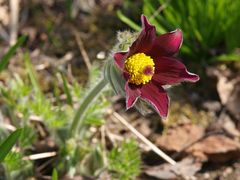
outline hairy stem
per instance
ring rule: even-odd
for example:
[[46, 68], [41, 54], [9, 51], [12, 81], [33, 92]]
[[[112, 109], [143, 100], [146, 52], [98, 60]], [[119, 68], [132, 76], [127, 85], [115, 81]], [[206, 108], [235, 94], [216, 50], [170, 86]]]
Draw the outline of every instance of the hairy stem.
[[108, 83], [108, 81], [103, 78], [96, 84], [96, 85], [87, 95], [80, 106], [79, 107], [76, 113], [72, 122], [70, 130], [71, 130], [71, 135], [75, 135], [82, 126], [84, 121], [84, 119], [86, 112], [89, 107], [95, 100], [100, 94], [104, 88]]

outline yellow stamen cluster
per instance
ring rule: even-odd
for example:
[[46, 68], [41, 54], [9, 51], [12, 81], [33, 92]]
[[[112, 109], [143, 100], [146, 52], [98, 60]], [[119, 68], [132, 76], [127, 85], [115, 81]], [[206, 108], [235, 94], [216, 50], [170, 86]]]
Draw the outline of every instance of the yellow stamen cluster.
[[149, 82], [151, 80], [154, 73], [154, 64], [155, 66], [153, 59], [149, 56], [148, 56], [143, 53], [137, 53], [128, 58], [125, 62], [125, 69], [130, 75], [130, 76], [129, 82], [136, 85], [145, 84]]

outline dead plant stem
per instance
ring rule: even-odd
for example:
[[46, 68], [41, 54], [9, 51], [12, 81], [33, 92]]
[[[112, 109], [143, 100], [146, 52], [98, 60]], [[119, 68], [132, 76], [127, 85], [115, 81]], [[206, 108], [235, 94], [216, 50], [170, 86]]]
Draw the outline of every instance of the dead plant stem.
[[85, 64], [89, 72], [90, 70], [92, 65], [91, 64], [90, 59], [88, 55], [86, 50], [85, 49], [84, 44], [83, 42], [80, 34], [77, 30], [73, 29], [73, 32], [78, 46], [81, 54], [83, 58]]
[[165, 160], [172, 165], [175, 165], [176, 163], [176, 161], [175, 161], [161, 150], [155, 145], [151, 142], [139, 132], [129, 123], [120, 115], [116, 112], [113, 112], [113, 116], [124, 125], [134, 134], [142, 141], [148, 146], [157, 154]]
[[19, 13], [19, 8], [20, 0], [10, 0], [10, 45], [12, 45], [16, 43], [18, 31], [18, 27]]

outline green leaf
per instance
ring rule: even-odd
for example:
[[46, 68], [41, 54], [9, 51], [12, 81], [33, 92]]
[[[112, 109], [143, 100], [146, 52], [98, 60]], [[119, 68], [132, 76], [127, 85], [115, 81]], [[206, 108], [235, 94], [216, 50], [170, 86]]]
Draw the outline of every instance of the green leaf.
[[[183, 45], [186, 47], [187, 51], [181, 51], [183, 56], [185, 55], [192, 58], [200, 60], [202, 59], [208, 61], [213, 58], [213, 54], [209, 53], [209, 49], [220, 49], [224, 46], [223, 52], [227, 54], [240, 47], [240, 33], [237, 33], [240, 27], [239, 22], [240, 15], [239, 11], [240, 5], [240, 1], [224, 0], [149, 0], [143, 0], [143, 8], [142, 12], [156, 28], [159, 34], [165, 33], [165, 31], [171, 31], [179, 27], [184, 33], [184, 40]], [[130, 27], [135, 29], [136, 24], [132, 20], [125, 16], [119, 11], [118, 14], [119, 19], [125, 23]], [[238, 61], [238, 57], [234, 55], [227, 59], [221, 56], [220, 61]]]
[[6, 156], [10, 151], [15, 144], [19, 137], [20, 137], [22, 129], [18, 129], [15, 131], [10, 135], [9, 136], [0, 146], [0, 162], [2, 162]]
[[58, 174], [56, 169], [54, 167], [52, 174], [52, 180], [58, 180]]
[[17, 49], [18, 48], [25, 42], [26, 38], [26, 36], [21, 36], [13, 46], [11, 47], [10, 48], [6, 54], [1, 58], [0, 65], [0, 72], [6, 68], [8, 63], [10, 59], [16, 51]]

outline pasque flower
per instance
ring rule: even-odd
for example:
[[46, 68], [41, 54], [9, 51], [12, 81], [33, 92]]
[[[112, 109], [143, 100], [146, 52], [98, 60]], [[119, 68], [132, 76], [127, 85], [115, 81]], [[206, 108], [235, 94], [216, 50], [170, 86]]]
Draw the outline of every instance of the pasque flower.
[[188, 72], [184, 64], [174, 57], [174, 56], [178, 51], [181, 46], [183, 38], [182, 33], [180, 29], [158, 36], [156, 36], [156, 31], [155, 27], [149, 23], [146, 17], [143, 14], [141, 18], [142, 24], [142, 30], [127, 52], [118, 52], [114, 53], [114, 57], [115, 63], [120, 70], [125, 80], [126, 105], [127, 109], [131, 108], [139, 97], [151, 104], [162, 117], [166, 117], [168, 113], [169, 101], [168, 95], [163, 87], [165, 85], [170, 85], [179, 83], [185, 81], [195, 82], [199, 80], [199, 76], [195, 74]]

